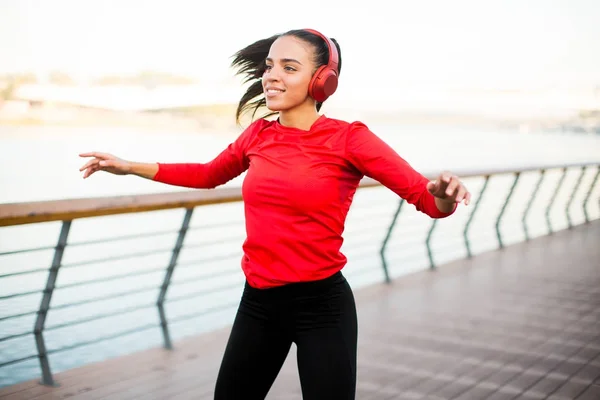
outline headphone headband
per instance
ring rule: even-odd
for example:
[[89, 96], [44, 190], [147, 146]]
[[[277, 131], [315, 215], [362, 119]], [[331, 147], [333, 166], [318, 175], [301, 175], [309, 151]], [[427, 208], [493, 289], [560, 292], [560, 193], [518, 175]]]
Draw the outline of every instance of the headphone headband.
[[316, 35], [322, 38], [325, 42], [328, 48], [329, 55], [328, 59], [328, 63], [327, 67], [331, 68], [331, 69], [335, 70], [336, 74], [340, 73], [338, 69], [339, 61], [339, 57], [338, 53], [337, 48], [333, 42], [330, 38], [313, 29], [303, 29], [306, 31]]
[[320, 37], [324, 40], [328, 47], [329, 55], [327, 65], [320, 66], [314, 74], [309, 84], [308, 93], [312, 97], [318, 102], [322, 103], [336, 91], [338, 85], [339, 65], [339, 55], [334, 42], [329, 38], [317, 31], [312, 29], [304, 29], [304, 31], [311, 33]]

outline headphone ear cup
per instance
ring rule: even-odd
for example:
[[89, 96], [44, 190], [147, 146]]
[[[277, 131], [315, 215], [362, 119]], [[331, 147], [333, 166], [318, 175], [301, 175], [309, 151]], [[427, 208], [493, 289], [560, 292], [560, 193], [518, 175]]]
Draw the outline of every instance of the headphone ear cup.
[[326, 66], [322, 65], [324, 66], [319, 67], [315, 73], [313, 75], [310, 82], [309, 83], [308, 92], [309, 96], [310, 96], [317, 101], [320, 101], [315, 97], [318, 96], [318, 88], [317, 88], [320, 77], [321, 74], [326, 67]]
[[335, 71], [322, 65], [314, 74], [309, 85], [309, 95], [318, 102], [322, 103], [336, 91], [338, 84], [338, 78]]

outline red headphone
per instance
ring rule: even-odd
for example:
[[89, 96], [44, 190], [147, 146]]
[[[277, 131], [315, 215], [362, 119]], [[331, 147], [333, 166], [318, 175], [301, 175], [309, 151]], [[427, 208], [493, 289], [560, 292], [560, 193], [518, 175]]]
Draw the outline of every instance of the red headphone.
[[306, 31], [314, 34], [322, 38], [328, 46], [329, 56], [328, 64], [320, 67], [314, 74], [309, 84], [308, 92], [310, 96], [320, 103], [324, 102], [329, 97], [336, 91], [338, 84], [338, 73], [339, 57], [337, 49], [333, 41], [316, 30], [310, 29], [303, 29]]

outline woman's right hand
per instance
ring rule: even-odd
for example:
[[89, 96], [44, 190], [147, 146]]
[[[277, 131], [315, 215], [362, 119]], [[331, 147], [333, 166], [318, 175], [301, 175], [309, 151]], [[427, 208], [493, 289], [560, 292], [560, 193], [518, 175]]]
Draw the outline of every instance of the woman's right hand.
[[119, 158], [111, 154], [96, 152], [90, 152], [86, 153], [81, 153], [79, 157], [94, 157], [79, 169], [84, 172], [83, 179], [87, 178], [97, 171], [103, 171], [118, 175], [126, 175], [131, 173], [131, 162]]

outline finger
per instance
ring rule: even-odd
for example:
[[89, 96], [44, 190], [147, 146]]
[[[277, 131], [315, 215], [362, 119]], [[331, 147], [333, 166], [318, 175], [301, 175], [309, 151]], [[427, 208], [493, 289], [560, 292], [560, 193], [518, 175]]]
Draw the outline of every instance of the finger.
[[440, 177], [436, 182], [436, 190], [435, 192], [440, 194], [440, 195], [444, 193], [448, 185], [448, 182], [444, 181], [442, 176], [440, 176]]
[[450, 184], [451, 184], [453, 176], [450, 172], [446, 171], [445, 171], [440, 174], [438, 181], [439, 183], [438, 188], [440, 195], [443, 195], [448, 193], [447, 191]]
[[95, 170], [91, 167], [87, 169], [86, 169], [83, 175], [83, 179], [85, 179], [89, 177], [94, 171]]
[[82, 153], [81, 152], [80, 157], [94, 157], [102, 159], [106, 159], [111, 157], [111, 155], [107, 153], [97, 152], [88, 152], [86, 153]]
[[93, 159], [89, 161], [80, 168], [80, 171], [82, 171], [98, 163], [99, 160], [97, 159]]
[[433, 182], [431, 181], [427, 183], [427, 190], [431, 193], [433, 194], [434, 193], [437, 191], [438, 186], [437, 182], [433, 181]]
[[457, 188], [460, 184], [460, 183], [457, 177], [452, 177], [446, 188], [445, 193], [448, 196], [453, 196], [455, 193]]
[[464, 204], [467, 205], [470, 203], [471, 199], [471, 193], [467, 191], [467, 193], [465, 195], [465, 199]]
[[439, 180], [446, 183], [450, 183], [451, 180], [453, 176], [450, 172], [446, 171], [445, 171], [441, 173], [440, 176]]
[[96, 157], [97, 152], [83, 152], [85, 153], [80, 153], [79, 156], [82, 157]]
[[460, 203], [463, 200], [466, 193], [466, 189], [461, 185], [458, 187], [457, 194], [455, 200], [456, 203]]
[[86, 178], [98, 171], [102, 170], [102, 168], [97, 164], [93, 164], [95, 165], [92, 165], [86, 169], [83, 177]]

